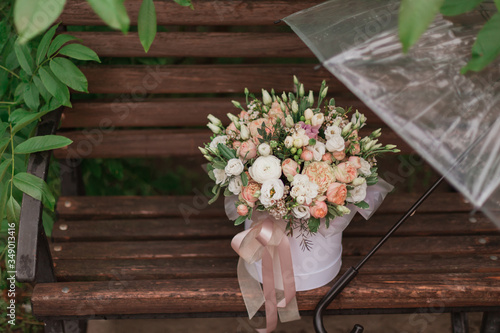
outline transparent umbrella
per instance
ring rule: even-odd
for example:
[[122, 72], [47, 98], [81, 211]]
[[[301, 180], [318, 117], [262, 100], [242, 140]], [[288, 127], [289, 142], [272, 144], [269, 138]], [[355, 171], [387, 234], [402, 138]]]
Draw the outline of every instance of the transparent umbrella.
[[[500, 61], [496, 60], [481, 72], [464, 75], [460, 74], [460, 69], [467, 63], [475, 37], [489, 15], [488, 6], [478, 13], [454, 22], [439, 16], [408, 54], [403, 54], [398, 35], [398, 14], [400, 1], [360, 0], [332, 0], [286, 17], [284, 20], [316, 55], [324, 66], [367, 105], [440, 173], [445, 178], [474, 205], [500, 227]], [[356, 275], [358, 270], [434, 189], [436, 184], [409, 211], [356, 267], [352, 267], [338, 281], [318, 306], [315, 318], [315, 327], [318, 332], [325, 332], [320, 313]], [[357, 327], [352, 331], [361, 332], [362, 328]]]

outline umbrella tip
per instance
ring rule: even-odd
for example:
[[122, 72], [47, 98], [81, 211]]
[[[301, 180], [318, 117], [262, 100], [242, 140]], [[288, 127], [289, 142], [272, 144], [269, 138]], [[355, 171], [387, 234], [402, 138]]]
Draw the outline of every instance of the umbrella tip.
[[282, 22], [282, 20], [280, 19], [275, 21], [274, 20], [274, 24], [278, 24]]

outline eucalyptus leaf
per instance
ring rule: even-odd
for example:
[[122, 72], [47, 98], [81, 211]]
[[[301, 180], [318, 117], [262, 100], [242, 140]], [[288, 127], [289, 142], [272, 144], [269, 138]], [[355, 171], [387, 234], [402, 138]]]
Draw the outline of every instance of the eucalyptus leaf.
[[87, 47], [83, 45], [79, 44], [69, 44], [60, 49], [59, 53], [60, 55], [64, 55], [78, 60], [86, 60], [95, 61], [100, 63], [101, 62], [98, 56], [94, 51]]
[[59, 57], [50, 60], [50, 68], [55, 76], [63, 83], [73, 89], [77, 91], [84, 92], [88, 92], [88, 85], [87, 80], [85, 76], [78, 68], [75, 64], [68, 59]]
[[157, 30], [157, 26], [156, 13], [155, 6], [153, 0], [143, 0], [139, 11], [138, 18], [138, 30], [139, 38], [144, 49], [146, 53], [149, 51], [150, 47], [154, 41]]
[[120, 30], [125, 33], [129, 30], [130, 21], [123, 0], [86, 0], [91, 6], [92, 8], [104, 22], [112, 28]]
[[16, 0], [14, 7], [14, 22], [20, 37], [22, 43], [26, 42], [46, 29], [60, 16], [63, 10], [66, 0]]
[[36, 54], [36, 65], [40, 65], [45, 58], [46, 60], [47, 53], [53, 37], [54, 37], [58, 25], [55, 25], [47, 31], [42, 38], [38, 46]]
[[71, 107], [69, 91], [66, 85], [64, 84], [55, 77], [49, 68], [44, 66], [39, 69], [39, 73], [42, 83], [49, 93], [53, 96], [63, 105]]
[[7, 220], [11, 223], [16, 223], [16, 225], [19, 221], [20, 215], [20, 210], [21, 208], [19, 204], [13, 196], [10, 196], [10, 197], [7, 202], [6, 206]]
[[60, 148], [65, 147], [71, 144], [73, 141], [63, 136], [53, 135], [46, 135], [44, 136], [39, 136], [33, 137], [21, 143], [15, 147], [15, 154], [28, 154], [36, 152], [51, 150]]
[[23, 44], [16, 43], [14, 47], [14, 50], [18, 61], [21, 67], [28, 75], [32, 75], [34, 70], [33, 63], [33, 59], [29, 48], [27, 45]]
[[49, 57], [53, 55], [57, 51], [66, 43], [70, 41], [76, 40], [80, 40], [79, 39], [73, 36], [66, 34], [63, 34], [56, 36], [51, 43], [48, 49], [47, 53], [47, 57]]
[[32, 110], [37, 110], [40, 104], [39, 96], [39, 92], [34, 82], [32, 82], [28, 84], [27, 83], [24, 89], [24, 100], [26, 105]]
[[14, 186], [26, 194], [34, 198], [43, 202], [44, 206], [53, 211], [55, 207], [55, 199], [48, 186], [43, 179], [27, 173], [22, 172], [16, 174], [13, 179]]

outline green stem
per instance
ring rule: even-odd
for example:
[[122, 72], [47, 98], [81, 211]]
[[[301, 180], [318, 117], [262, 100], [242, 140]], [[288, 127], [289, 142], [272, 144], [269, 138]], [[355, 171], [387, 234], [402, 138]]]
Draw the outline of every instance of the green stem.
[[[11, 152], [12, 156], [12, 168], [10, 184], [11, 186], [11, 197], [13, 194], [13, 181], [15, 170], [15, 160], [14, 153], [15, 155], [14, 148], [14, 141], [12, 124], [11, 122], [9, 123], [10, 133]], [[8, 111], [9, 117], [10, 119], [11, 113], [10, 106], [9, 108], [8, 106]]]
[[17, 104], [15, 103], [17, 102], [12, 102], [0, 101], [0, 104], [13, 105]]
[[3, 66], [0, 65], [0, 68], [3, 69], [12, 75], [19, 79], [21, 78], [17, 75], [17, 74]]

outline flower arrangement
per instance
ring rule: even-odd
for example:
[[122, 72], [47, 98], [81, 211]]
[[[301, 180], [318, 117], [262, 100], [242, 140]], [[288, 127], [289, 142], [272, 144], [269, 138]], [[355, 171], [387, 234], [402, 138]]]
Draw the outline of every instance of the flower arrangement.
[[382, 132], [378, 128], [368, 136], [361, 138], [358, 131], [365, 126], [367, 118], [356, 110], [349, 119], [351, 110], [336, 106], [333, 98], [324, 103], [328, 89], [324, 80], [321, 86], [316, 106], [313, 91], [306, 95], [303, 84], [294, 76], [296, 93], [284, 93], [280, 96], [262, 89], [262, 100], [258, 99], [245, 88], [246, 108], [236, 101], [231, 102], [242, 111], [238, 115], [228, 114], [231, 123], [225, 128], [219, 119], [209, 114], [208, 126], [214, 133], [210, 142], [199, 148], [208, 161], [208, 175], [216, 183], [212, 191], [214, 195], [210, 202], [214, 202], [222, 190], [225, 196], [237, 196], [235, 206], [239, 216], [234, 223], [238, 225], [251, 218], [254, 210], [267, 211], [273, 218], [287, 220], [287, 229], [291, 233], [296, 229], [312, 234], [316, 233], [323, 218], [327, 227], [333, 219], [350, 213], [349, 202], [361, 208], [369, 208], [365, 200], [367, 187], [376, 184], [378, 180], [376, 156], [389, 152], [399, 152], [394, 145], [383, 145], [377, 141]]

